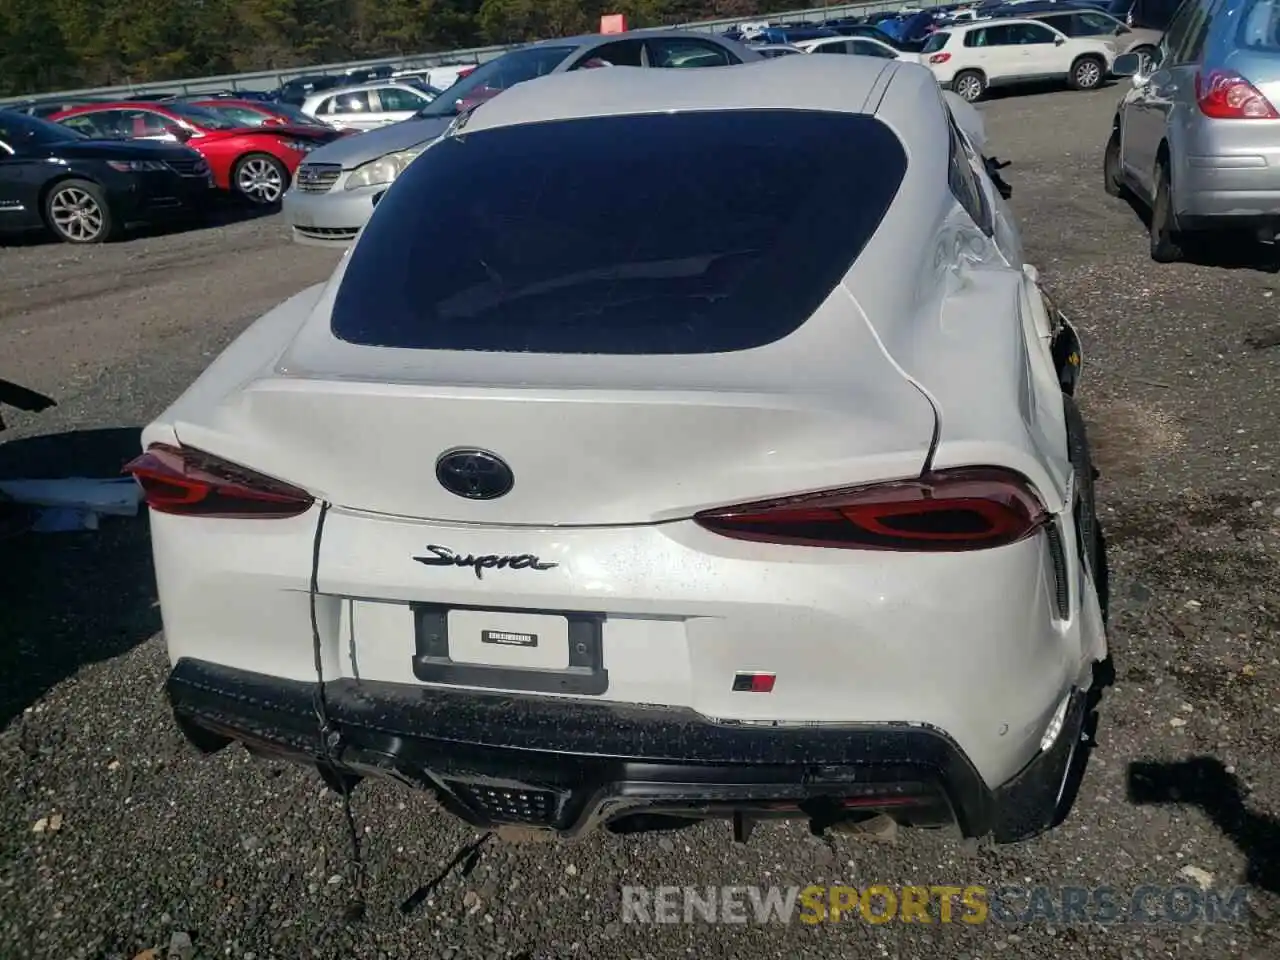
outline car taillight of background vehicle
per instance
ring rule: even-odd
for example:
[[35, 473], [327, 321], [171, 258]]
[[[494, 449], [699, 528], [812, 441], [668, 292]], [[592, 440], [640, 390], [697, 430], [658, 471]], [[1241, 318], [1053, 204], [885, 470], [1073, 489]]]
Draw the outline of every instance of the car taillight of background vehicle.
[[314, 504], [314, 498], [306, 491], [196, 450], [163, 444], [152, 444], [145, 453], [125, 466], [124, 472], [132, 475], [142, 488], [145, 502], [155, 512], [188, 516], [261, 519], [294, 517], [306, 512]]
[[469, 66], [461, 69], [457, 72], [455, 82], [464, 78], [471, 74], [478, 66]]
[[1232, 71], [1218, 70], [1205, 75], [1197, 73], [1195, 79], [1196, 96], [1200, 110], [1205, 116], [1216, 119], [1280, 119], [1280, 114], [1261, 92], [1242, 76]]
[[1016, 473], [999, 468], [980, 467], [943, 470], [916, 480], [890, 482], [706, 511], [695, 516], [694, 521], [709, 531], [736, 539], [785, 545], [912, 552], [963, 552], [1009, 545], [1030, 537], [1046, 523], [1050, 516], [1026, 479]]
[[929, 63], [934, 64], [940, 64], [948, 62], [951, 57], [950, 53], [942, 52], [931, 55], [929, 59]]

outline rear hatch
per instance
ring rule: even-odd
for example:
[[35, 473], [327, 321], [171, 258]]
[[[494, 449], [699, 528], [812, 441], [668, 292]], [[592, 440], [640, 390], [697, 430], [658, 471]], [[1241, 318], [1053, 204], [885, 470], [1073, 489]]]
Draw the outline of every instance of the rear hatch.
[[[270, 376], [247, 384], [201, 421], [174, 424], [181, 441], [300, 485], [341, 506], [395, 516], [479, 523], [546, 525], [632, 524], [684, 517], [708, 506], [918, 474], [936, 428], [932, 405], [889, 360], [840, 281], [875, 233], [906, 169], [897, 135], [871, 117], [833, 113], [746, 110], [604, 118], [503, 128], [440, 141], [405, 169]], [[453, 493], [436, 477], [439, 458], [458, 449], [487, 451], [506, 462], [515, 478], [509, 494], [476, 501]], [[833, 181], [858, 183], [858, 189], [826, 190]]]

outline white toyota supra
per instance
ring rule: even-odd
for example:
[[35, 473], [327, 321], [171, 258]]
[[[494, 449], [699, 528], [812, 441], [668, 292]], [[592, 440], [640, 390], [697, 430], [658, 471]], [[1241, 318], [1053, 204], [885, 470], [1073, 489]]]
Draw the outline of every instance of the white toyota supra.
[[567, 835], [672, 817], [732, 816], [740, 838], [758, 817], [799, 816], [816, 825], [877, 814], [1009, 843], [1049, 829], [1061, 818], [1105, 647], [1102, 555], [1084, 427], [1073, 404], [1080, 344], [1024, 264], [1014, 221], [974, 146], [925, 67], [866, 57], [795, 57], [714, 70], [573, 72], [518, 85], [469, 114], [404, 170], [328, 282], [300, 293], [252, 324], [143, 435], [144, 454], [128, 467], [146, 491], [171, 672], [167, 690], [182, 731], [205, 751], [239, 740], [254, 751], [311, 763], [342, 789], [371, 774], [432, 788], [448, 808], [477, 825], [521, 824]]

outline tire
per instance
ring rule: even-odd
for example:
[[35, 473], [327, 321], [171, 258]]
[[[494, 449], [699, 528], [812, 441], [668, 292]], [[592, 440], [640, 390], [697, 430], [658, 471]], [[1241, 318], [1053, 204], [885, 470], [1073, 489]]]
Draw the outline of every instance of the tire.
[[61, 241], [74, 244], [91, 244], [107, 242], [118, 235], [119, 229], [101, 188], [91, 181], [73, 178], [57, 182], [47, 193], [44, 203], [44, 219], [49, 230]]
[[290, 182], [290, 176], [286, 167], [274, 156], [261, 152], [246, 154], [237, 160], [233, 167], [231, 175], [231, 187], [238, 196], [254, 206], [269, 207], [279, 203]]
[[1124, 187], [1120, 157], [1120, 127], [1114, 127], [1105, 148], [1103, 169], [1104, 189], [1108, 196], [1120, 198], [1124, 192]]
[[952, 84], [953, 91], [964, 100], [971, 103], [976, 102], [985, 94], [987, 86], [985, 78], [980, 72], [973, 70], [965, 70], [956, 75], [953, 79]]
[[1150, 256], [1156, 263], [1172, 263], [1180, 261], [1184, 255], [1182, 241], [1175, 224], [1167, 160], [1158, 160], [1155, 171], [1155, 188], [1150, 211]]
[[1069, 86], [1077, 90], [1093, 90], [1098, 88], [1105, 82], [1107, 70], [1105, 62], [1098, 57], [1085, 55], [1079, 58], [1073, 63], [1068, 77]]

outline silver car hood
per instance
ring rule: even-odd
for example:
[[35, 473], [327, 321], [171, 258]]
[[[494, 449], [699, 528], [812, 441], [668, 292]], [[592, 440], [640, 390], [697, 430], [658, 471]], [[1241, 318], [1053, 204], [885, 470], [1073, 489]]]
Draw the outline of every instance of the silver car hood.
[[405, 149], [436, 138], [446, 131], [454, 117], [434, 118], [410, 119], [358, 134], [340, 138], [308, 154], [307, 163], [327, 164], [332, 163], [341, 164], [344, 169], [351, 169], [389, 153]]

